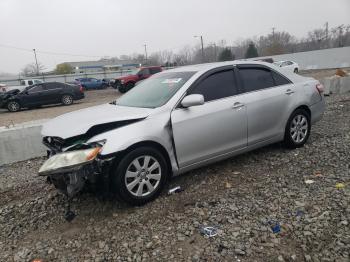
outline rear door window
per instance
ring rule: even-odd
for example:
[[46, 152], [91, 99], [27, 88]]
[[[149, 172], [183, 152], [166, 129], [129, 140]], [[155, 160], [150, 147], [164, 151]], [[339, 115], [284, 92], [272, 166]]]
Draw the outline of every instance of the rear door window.
[[273, 79], [271, 71], [267, 69], [263, 68], [240, 68], [239, 71], [240, 76], [244, 86], [245, 92], [250, 92], [259, 90], [275, 86], [274, 79]]
[[63, 88], [63, 84], [59, 83], [47, 83], [43, 84], [45, 89], [47, 90], [51, 90]]
[[238, 91], [235, 79], [233, 70], [224, 70], [226, 71], [221, 71], [213, 74], [209, 76], [203, 80], [197, 85], [195, 87], [189, 94], [202, 94], [204, 97], [205, 102], [206, 102], [232, 96], [238, 94]]

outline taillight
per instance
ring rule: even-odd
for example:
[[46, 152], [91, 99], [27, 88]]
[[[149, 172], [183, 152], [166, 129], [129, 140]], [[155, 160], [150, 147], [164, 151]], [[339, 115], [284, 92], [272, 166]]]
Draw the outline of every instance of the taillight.
[[319, 84], [316, 84], [316, 89], [318, 90], [319, 94], [322, 94], [324, 91], [324, 87], [321, 83], [317, 83]]
[[83, 93], [84, 91], [84, 89], [82, 85], [80, 85], [80, 92]]

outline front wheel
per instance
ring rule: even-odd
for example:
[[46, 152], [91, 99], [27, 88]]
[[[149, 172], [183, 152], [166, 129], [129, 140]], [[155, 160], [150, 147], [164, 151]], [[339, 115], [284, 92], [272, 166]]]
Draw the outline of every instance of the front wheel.
[[62, 104], [65, 105], [69, 105], [73, 104], [73, 97], [70, 95], [63, 95], [62, 98]]
[[306, 110], [302, 109], [298, 109], [293, 112], [288, 121], [287, 124], [285, 131], [285, 136], [284, 141], [287, 147], [291, 148], [295, 148], [302, 147], [307, 141], [309, 137], [311, 129], [311, 125], [310, 116], [308, 112]]
[[163, 155], [156, 149], [151, 147], [141, 147], [130, 152], [123, 157], [112, 174], [112, 181], [113, 191], [115, 191], [120, 198], [129, 204], [134, 205], [142, 205], [158, 197], [165, 185], [168, 177], [168, 167]]
[[10, 101], [7, 105], [7, 109], [11, 112], [15, 112], [19, 111], [21, 107], [19, 103], [16, 101]]
[[298, 73], [298, 68], [295, 68], [294, 71], [294, 73]]

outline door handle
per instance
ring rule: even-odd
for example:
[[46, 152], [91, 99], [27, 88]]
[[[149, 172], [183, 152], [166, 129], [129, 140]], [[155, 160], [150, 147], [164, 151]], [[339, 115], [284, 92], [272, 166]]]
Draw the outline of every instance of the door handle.
[[239, 102], [235, 102], [232, 107], [234, 109], [239, 109], [245, 106], [243, 105], [245, 104], [243, 104]]
[[285, 93], [285, 94], [289, 95], [294, 93], [294, 91], [290, 89], [287, 89]]

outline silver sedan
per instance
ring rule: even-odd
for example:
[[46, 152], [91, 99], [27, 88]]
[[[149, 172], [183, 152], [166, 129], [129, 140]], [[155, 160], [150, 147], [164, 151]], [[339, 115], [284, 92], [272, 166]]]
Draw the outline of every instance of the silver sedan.
[[325, 108], [322, 85], [318, 81], [292, 73], [287, 74], [275, 65], [262, 62], [233, 61], [228, 62], [187, 66], [161, 72], [144, 81], [117, 100], [109, 104], [88, 108], [60, 116], [46, 123], [42, 128], [43, 142], [48, 148], [48, 159], [39, 170], [39, 175], [46, 176], [60, 190], [72, 198], [87, 184], [95, 184], [102, 180], [102, 191], [114, 191], [122, 200], [134, 205], [140, 205], [152, 200], [159, 195], [170, 177], [227, 158], [273, 143], [283, 141], [288, 148], [302, 147], [309, 138], [312, 124], [321, 119]]

